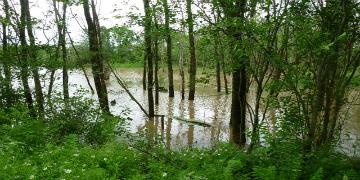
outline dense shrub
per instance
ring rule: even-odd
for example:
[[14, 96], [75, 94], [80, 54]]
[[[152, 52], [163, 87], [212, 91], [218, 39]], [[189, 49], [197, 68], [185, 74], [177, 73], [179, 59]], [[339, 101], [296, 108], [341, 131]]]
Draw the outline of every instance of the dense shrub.
[[28, 116], [25, 108], [21, 106], [9, 110], [5, 113], [0, 110], [0, 168], [0, 179], [360, 179], [360, 161], [331, 151], [325, 151], [313, 153], [303, 153], [302, 145], [295, 138], [289, 141], [290, 136], [286, 135], [286, 125], [282, 126], [284, 130], [266, 146], [256, 148], [250, 153], [226, 143], [220, 143], [210, 149], [201, 149], [191, 148], [174, 151], [168, 149], [161, 144], [150, 145], [145, 136], [135, 137], [127, 131], [122, 118], [101, 115], [91, 102], [75, 98], [69, 101], [66, 109], [62, 109], [56, 100], [52, 102], [54, 111], [49, 110], [45, 119], [35, 119]]

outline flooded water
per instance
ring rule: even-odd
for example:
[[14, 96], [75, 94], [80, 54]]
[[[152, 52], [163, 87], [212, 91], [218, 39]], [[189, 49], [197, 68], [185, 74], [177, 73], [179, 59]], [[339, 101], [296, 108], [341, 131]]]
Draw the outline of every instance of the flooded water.
[[[231, 96], [224, 93], [217, 93], [215, 82], [211, 80], [209, 84], [197, 84], [196, 96], [195, 101], [181, 100], [180, 91], [180, 78], [177, 74], [174, 76], [175, 94], [175, 98], [169, 98], [167, 92], [160, 92], [159, 105], [155, 107], [156, 114], [165, 116], [163, 119], [159, 117], [153, 121], [149, 121], [138, 106], [118, 84], [115, 78], [112, 75], [107, 83], [109, 95], [109, 101], [113, 101], [112, 105], [110, 109], [113, 114], [124, 116], [131, 118], [130, 125], [130, 130], [135, 133], [145, 129], [149, 131], [151, 136], [156, 136], [162, 138], [164, 143], [170, 148], [193, 147], [210, 147], [219, 141], [229, 141], [229, 124], [230, 114]], [[360, 110], [359, 101], [358, 104], [352, 107], [349, 111], [350, 120], [344, 123], [344, 132], [341, 137], [341, 151], [354, 155], [360, 155]], [[147, 93], [142, 87], [142, 68], [133, 68], [131, 69], [116, 69], [117, 73], [126, 83], [129, 89], [134, 96], [142, 105], [147, 110]], [[89, 89], [83, 73], [77, 70], [72, 70], [69, 75], [70, 89], [70, 94], [75, 95], [80, 88]], [[199, 121], [210, 124], [211, 128], [187, 123], [178, 119], [186, 119]], [[62, 90], [61, 71], [57, 71], [54, 89]], [[160, 86], [167, 87], [167, 83], [164, 78], [160, 78]], [[254, 101], [254, 97], [250, 94], [247, 101], [251, 102]], [[88, 74], [92, 85], [93, 79], [89, 70]], [[165, 73], [162, 69], [160, 77], [166, 77]], [[97, 98], [90, 93], [86, 95], [91, 98]], [[48, 84], [44, 82], [45, 89]]]
[[[163, 119], [159, 117], [150, 122], [138, 106], [118, 84], [114, 77], [110, 75], [110, 80], [107, 82], [109, 95], [109, 101], [116, 101], [115, 105], [110, 106], [110, 111], [115, 115], [123, 115], [126, 111], [126, 116], [131, 118], [130, 129], [132, 132], [136, 132], [147, 129], [155, 136], [163, 137], [164, 141], [169, 148], [178, 148], [190, 146], [195, 147], [208, 147], [219, 140], [228, 141], [229, 133], [229, 127], [231, 96], [224, 93], [220, 95], [216, 92], [215, 85], [211, 84], [202, 84], [198, 86], [195, 101], [181, 100], [180, 91], [180, 80], [178, 76], [174, 76], [175, 94], [175, 98], [169, 98], [167, 92], [160, 92], [159, 99], [159, 105], [155, 107], [155, 114], [164, 115]], [[147, 110], [147, 91], [143, 90], [142, 85], [142, 69], [118, 69], [117, 73], [126, 83], [129, 89], [134, 96], [142, 105]], [[89, 89], [82, 72], [78, 71], [72, 71], [69, 76], [70, 88], [70, 93], [75, 93], [79, 87]], [[178, 119], [180, 118], [199, 121], [206, 123], [211, 124], [211, 128], [187, 123]], [[166, 82], [160, 78], [160, 85], [166, 87]], [[61, 80], [56, 80], [56, 84], [61, 89]], [[89, 72], [90, 79], [93, 85], [93, 80]], [[61, 76], [61, 71], [59, 71], [57, 76]], [[164, 73], [161, 77], [167, 77]], [[92, 97], [97, 98], [94, 94]]]

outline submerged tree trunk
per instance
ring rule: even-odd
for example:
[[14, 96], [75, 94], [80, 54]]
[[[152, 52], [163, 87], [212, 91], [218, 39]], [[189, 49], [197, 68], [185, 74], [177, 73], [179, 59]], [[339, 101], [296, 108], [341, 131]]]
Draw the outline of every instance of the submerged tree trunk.
[[[233, 49], [231, 53], [234, 63], [232, 73], [233, 78], [232, 89], [231, 119], [230, 120], [231, 138], [230, 136], [231, 142], [240, 146], [245, 146], [246, 142], [245, 126], [246, 120], [246, 108], [247, 102], [246, 98], [247, 94], [247, 74], [246, 70], [247, 64], [247, 59], [243, 57], [243, 50], [241, 46], [243, 38], [241, 33], [238, 27], [228, 26], [227, 30], [229, 35], [232, 40], [232, 45], [237, 48]], [[246, 4], [246, 0], [234, 0], [233, 2], [229, 1], [220, 1], [220, 4], [223, 8], [226, 17], [230, 20], [237, 19], [243, 22], [245, 17]]]
[[[155, 72], [155, 77], [154, 81], [155, 87], [155, 104], [158, 105], [159, 105], [159, 82], [158, 78], [159, 64], [160, 59], [159, 52], [159, 29], [157, 20], [156, 13], [153, 14], [154, 18], [155, 31], [154, 34], [154, 54]], [[155, 12], [155, 7], [154, 10]]]
[[184, 63], [184, 46], [182, 40], [180, 40], [179, 47], [179, 68], [181, 80], [181, 99], [184, 100], [185, 98], [185, 80]]
[[148, 83], [147, 81], [148, 98], [149, 114], [150, 118], [154, 118], [154, 107], [153, 88], [153, 73], [152, 50], [151, 25], [151, 10], [149, 4], [149, 0], [143, 0], [144, 5], [145, 17], [145, 23], [144, 27], [145, 35], [145, 57], [147, 61], [148, 69]]
[[187, 19], [189, 36], [189, 40], [190, 48], [189, 46], [190, 54], [190, 61], [189, 80], [189, 100], [194, 100], [195, 96], [195, 92], [196, 76], [196, 68], [197, 70], [196, 64], [195, 45], [194, 35], [193, 28], [193, 18], [191, 6], [192, 4], [192, 0], [186, 0]]
[[223, 48], [221, 48], [220, 56], [221, 58], [221, 62], [222, 70], [223, 74], [224, 82], [225, 93], [228, 94], [229, 94], [228, 85], [227, 75], [226, 71], [225, 56], [223, 50]]
[[215, 55], [216, 61], [216, 76], [217, 88], [217, 92], [221, 92], [221, 70], [220, 59], [221, 59], [219, 50], [218, 45], [219, 47], [218, 37], [215, 37], [214, 48]]
[[[110, 113], [108, 101], [107, 88], [105, 83], [104, 66], [104, 60], [102, 54], [101, 43], [99, 24], [97, 16], [94, 8], [92, 8], [92, 10], [93, 18], [91, 15], [89, 6], [89, 2], [88, 0], [84, 0], [83, 5], [84, 13], [88, 27], [89, 45], [91, 56], [92, 70], [94, 78], [95, 86], [97, 93], [99, 101], [100, 107], [104, 113]], [[92, 7], [94, 7], [94, 3], [92, 0]]]
[[170, 26], [169, 28], [170, 20], [170, 14], [168, 5], [167, 0], [163, 0], [163, 4], [165, 16], [165, 31], [166, 35], [167, 53], [167, 58], [168, 72], [169, 90], [169, 97], [174, 97], [174, 89], [173, 76], [172, 57], [172, 44]]

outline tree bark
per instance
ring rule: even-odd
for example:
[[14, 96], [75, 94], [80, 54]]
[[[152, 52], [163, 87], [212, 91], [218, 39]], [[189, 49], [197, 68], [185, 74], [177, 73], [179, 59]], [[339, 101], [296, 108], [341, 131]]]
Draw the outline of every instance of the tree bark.
[[153, 17], [154, 15], [154, 24], [155, 28], [154, 37], [154, 54], [155, 72], [155, 82], [154, 80], [155, 88], [155, 104], [158, 105], [159, 105], [159, 82], [158, 78], [159, 74], [158, 75], [159, 67], [159, 63], [160, 59], [159, 52], [159, 30], [158, 23], [155, 11], [155, 8], [153, 8], [154, 10]]
[[[239, 46], [231, 51], [233, 61], [234, 59], [232, 74], [232, 93], [231, 116], [230, 122], [231, 136], [231, 142], [240, 146], [245, 146], [246, 142], [245, 125], [246, 121], [247, 89], [247, 76], [246, 72], [247, 66], [247, 59], [242, 54], [243, 49]], [[222, 0], [218, 2], [223, 8], [226, 18], [233, 19], [238, 19], [244, 22], [245, 16], [246, 4], [246, 0], [242, 0], [228, 1]], [[241, 45], [243, 38], [242, 32], [238, 28], [231, 25], [227, 30], [229, 35], [232, 40], [232, 46], [236, 47], [235, 45]]]
[[215, 37], [214, 48], [215, 55], [216, 61], [216, 76], [217, 88], [217, 92], [221, 92], [221, 70], [220, 59], [221, 59], [219, 50], [218, 45], [219, 47], [218, 37]]
[[36, 101], [39, 115], [41, 118], [44, 114], [44, 97], [41, 84], [40, 77], [38, 70], [38, 66], [37, 57], [36, 53], [37, 53], [35, 41], [35, 38], [33, 32], [32, 20], [30, 12], [29, 1], [27, 0], [21, 0], [21, 6], [26, 10], [24, 10], [26, 21], [26, 26], [27, 32], [29, 39], [30, 44], [28, 53], [31, 60], [32, 61], [31, 70], [33, 74], [34, 81], [35, 87]]
[[150, 118], [154, 118], [154, 107], [153, 88], [153, 69], [152, 50], [151, 25], [151, 11], [149, 3], [149, 0], [143, 0], [144, 5], [145, 17], [144, 32], [145, 30], [145, 57], [147, 61], [148, 69], [148, 80], [147, 84], [148, 96], [148, 100], [149, 114]]
[[196, 68], [197, 63], [196, 63], [195, 44], [194, 36], [193, 23], [193, 18], [191, 6], [192, 4], [192, 0], [186, 0], [187, 19], [188, 26], [189, 40], [190, 48], [189, 46], [190, 54], [190, 61], [189, 80], [189, 100], [194, 100], [195, 96], [195, 92], [196, 76], [196, 72], [197, 66]]
[[[101, 48], [99, 23], [97, 17], [96, 13], [93, 7], [92, 10], [93, 17], [91, 17], [90, 9], [89, 6], [89, 2], [88, 0], [84, 0], [83, 5], [84, 13], [88, 27], [89, 45], [90, 52], [91, 56], [92, 70], [94, 78], [95, 86], [97, 93], [99, 101], [100, 107], [104, 113], [110, 113], [107, 92], [107, 88], [105, 83], [104, 66], [104, 61], [101, 52]], [[92, 7], [94, 6], [93, 1], [92, 2]]]
[[147, 74], [146, 76], [147, 70], [147, 61], [146, 63], [147, 59], [145, 58], [147, 58], [144, 52], [144, 58], [143, 62], [144, 60], [143, 65], [143, 76], [142, 78], [143, 88], [145, 91], [147, 87], [146, 83], [147, 85], [147, 79], [146, 81], [147, 77]]
[[8, 39], [7, 32], [8, 25], [7, 25], [10, 21], [9, 5], [7, 0], [3, 0], [4, 7], [3, 8], [3, 9], [5, 13], [5, 18], [6, 22], [2, 22], [3, 34], [2, 32], [3, 37], [2, 41], [3, 45], [3, 56], [4, 76], [5, 74], [4, 83], [4, 90], [6, 105], [7, 108], [10, 108], [12, 105], [14, 100], [13, 97], [13, 93], [11, 81], [11, 73], [9, 59]]
[[185, 98], [185, 80], [184, 63], [184, 46], [182, 40], [180, 40], [179, 47], [179, 68], [181, 80], [181, 99], [184, 100]]
[[56, 4], [56, 0], [53, 0], [53, 4], [55, 13], [55, 18], [57, 26], [58, 33], [59, 39], [58, 38], [58, 43], [61, 48], [62, 52], [63, 70], [63, 91], [64, 101], [67, 101], [69, 98], [69, 84], [68, 79], [69, 79], [68, 75], [67, 60], [66, 38], [66, 17], [67, 3], [65, 2], [63, 2], [62, 11], [62, 15], [60, 15], [60, 13], [58, 9]]
[[21, 6], [21, 10], [19, 28], [18, 26], [19, 31], [19, 35], [21, 48], [20, 56], [20, 67], [21, 65], [20, 75], [24, 91], [24, 94], [25, 98], [29, 111], [30, 116], [35, 117], [36, 117], [36, 112], [34, 108], [32, 95], [31, 92], [28, 81], [29, 76], [28, 71], [28, 45], [26, 39], [26, 28], [25, 30], [26, 24], [26, 8], [24, 4], [24, 0], [20, 0]]
[[169, 90], [169, 97], [174, 97], [174, 89], [173, 76], [172, 57], [172, 43], [170, 27], [170, 14], [168, 5], [167, 0], [163, 0], [163, 4], [165, 16], [165, 25], [166, 41], [167, 47], [166, 45], [167, 51], [167, 58], [168, 72]]

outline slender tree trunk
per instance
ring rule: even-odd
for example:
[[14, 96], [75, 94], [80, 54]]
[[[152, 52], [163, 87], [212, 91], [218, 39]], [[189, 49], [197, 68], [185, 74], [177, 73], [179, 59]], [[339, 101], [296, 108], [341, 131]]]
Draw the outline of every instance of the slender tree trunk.
[[[219, 55], [219, 63], [221, 64], [219, 68], [220, 69], [222, 68], [223, 77], [224, 79], [224, 83], [225, 93], [228, 94], [229, 94], [228, 85], [228, 83], [226, 71], [225, 56], [223, 43], [218, 39], [222, 37], [222, 34], [219, 32], [217, 32], [217, 36], [218, 36], [216, 39], [218, 43], [218, 46], [221, 46], [217, 49], [219, 49], [218, 53]], [[215, 15], [215, 10], [217, 15], [215, 19], [216, 19], [216, 23], [220, 22], [221, 18], [221, 12], [219, 6], [215, 5], [217, 7], [214, 7], [213, 11]], [[219, 76], [221, 75], [216, 75]]]
[[48, 95], [48, 100], [50, 99], [52, 92], [55, 79], [55, 74], [56, 70], [54, 69], [52, 69], [50, 73], [50, 80], [48, 90], [47, 97]]
[[189, 100], [194, 100], [195, 96], [195, 92], [196, 76], [196, 68], [197, 70], [196, 64], [195, 45], [194, 35], [193, 28], [193, 18], [191, 6], [192, 4], [192, 0], [186, 0], [187, 18], [188, 28], [189, 36], [189, 40], [190, 48], [189, 46], [190, 54], [190, 59], [189, 84]]
[[[11, 73], [9, 59], [8, 39], [7, 32], [7, 23], [3, 22], [2, 23], [3, 33], [3, 37], [2, 41], [3, 45], [3, 57], [4, 75], [5, 75], [4, 82], [4, 90], [6, 101], [5, 99], [7, 108], [11, 107], [13, 103], [14, 99], [13, 98], [13, 93], [11, 81]], [[9, 9], [9, 5], [7, 0], [3, 0], [4, 7], [3, 8], [3, 9], [5, 13], [5, 18], [9, 23], [10, 21], [10, 16]]]
[[69, 98], [69, 82], [68, 71], [67, 58], [66, 39], [66, 33], [67, 29], [66, 24], [66, 16], [67, 4], [64, 0], [63, 5], [63, 10], [62, 21], [61, 23], [63, 27], [62, 28], [61, 39], [58, 40], [61, 40], [62, 51], [63, 67], [63, 91], [65, 103]]
[[145, 56], [147, 61], [148, 69], [148, 80], [147, 84], [148, 94], [148, 98], [149, 114], [150, 118], [154, 118], [154, 107], [153, 88], [153, 69], [152, 50], [151, 25], [151, 10], [149, 4], [149, 0], [143, 0], [144, 5], [145, 17], [145, 24], [144, 28], [145, 34]]
[[[179, 39], [179, 71], [181, 79], [181, 99], [184, 100], [185, 98], [185, 72], [184, 68], [185, 60], [185, 55], [184, 42], [182, 38], [183, 37], [185, 37], [185, 25], [182, 24], [181, 27], [181, 37]], [[184, 21], [184, 14], [182, 8], [180, 8], [181, 18], [182, 21]]]
[[92, 69], [94, 78], [95, 86], [97, 93], [99, 101], [100, 107], [104, 113], [110, 113], [108, 100], [106, 84], [105, 85], [104, 65], [104, 61], [101, 52], [100, 32], [98, 19], [95, 11], [94, 10], [94, 4], [92, 0], [92, 11], [93, 17], [91, 17], [90, 9], [89, 6], [89, 2], [88, 0], [84, 0], [83, 5], [84, 13], [88, 27], [89, 45], [89, 47], [91, 55]]
[[221, 55], [221, 63], [224, 81], [225, 93], [228, 94], [229, 94], [228, 85], [227, 75], [226, 70], [225, 58], [223, 50], [223, 48], [221, 48], [220, 57]]
[[66, 17], [67, 3], [63, 1], [62, 14], [61, 16], [60, 13], [58, 9], [56, 4], [56, 0], [53, 0], [53, 4], [55, 13], [55, 18], [57, 26], [58, 33], [59, 39], [58, 38], [58, 43], [61, 48], [62, 52], [63, 70], [63, 93], [64, 99], [66, 102], [69, 98], [69, 88], [68, 84], [69, 84], [68, 80], [69, 76], [68, 78], [67, 58], [66, 39]]
[[159, 63], [160, 59], [159, 52], [159, 35], [158, 37], [159, 29], [157, 19], [155, 11], [155, 6], [154, 9], [154, 14], [153, 12], [154, 20], [155, 29], [154, 42], [154, 54], [155, 72], [155, 77], [154, 81], [155, 85], [155, 104], [158, 105], [159, 105], [159, 83], [158, 79]]
[[29, 110], [29, 112], [32, 117], [36, 117], [36, 112], [34, 108], [32, 95], [31, 92], [28, 81], [29, 76], [28, 71], [28, 47], [26, 39], [26, 28], [25, 30], [26, 24], [26, 8], [24, 5], [24, 0], [20, 0], [21, 6], [21, 11], [19, 27], [19, 35], [21, 47], [20, 58], [20, 64], [21, 68], [20, 73], [21, 79], [23, 86], [25, 99]]
[[219, 48], [218, 49], [219, 43], [217, 37], [215, 37], [214, 48], [215, 55], [216, 61], [216, 76], [217, 88], [217, 92], [221, 92], [221, 70], [220, 59], [221, 59], [220, 55]]
[[163, 4], [165, 16], [165, 25], [166, 41], [167, 47], [166, 45], [167, 51], [167, 58], [168, 72], [169, 90], [169, 97], [174, 97], [174, 89], [173, 76], [172, 57], [172, 43], [170, 27], [169, 28], [170, 20], [170, 14], [168, 5], [167, 0], [163, 0]]
[[25, 9], [26, 25], [28, 35], [30, 44], [28, 53], [30, 58], [31, 58], [32, 64], [31, 68], [33, 75], [35, 87], [36, 101], [39, 114], [41, 118], [44, 114], [44, 98], [43, 94], [42, 89], [39, 72], [38, 71], [38, 66], [37, 57], [36, 53], [37, 53], [35, 41], [35, 38], [33, 32], [32, 20], [30, 12], [29, 1], [27, 0], [21, 0], [21, 6]]
[[181, 80], [181, 99], [184, 100], [185, 98], [185, 80], [184, 63], [184, 47], [183, 42], [180, 38], [179, 49], [179, 68]]
[[146, 76], [147, 70], [147, 59], [145, 58], [147, 58], [145, 53], [144, 52], [144, 56], [143, 69], [143, 77], [142, 75], [143, 79], [142, 78], [143, 85], [143, 89], [146, 90], [147, 84], [146, 86], [147, 82], [146, 80], [147, 78], [147, 74]]

